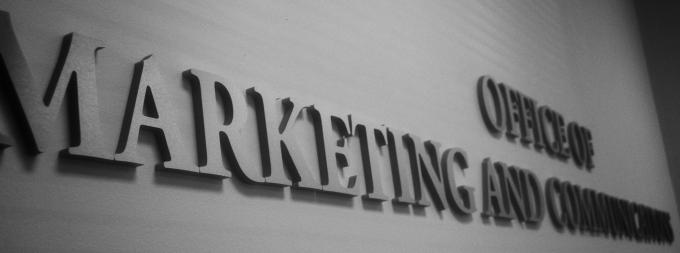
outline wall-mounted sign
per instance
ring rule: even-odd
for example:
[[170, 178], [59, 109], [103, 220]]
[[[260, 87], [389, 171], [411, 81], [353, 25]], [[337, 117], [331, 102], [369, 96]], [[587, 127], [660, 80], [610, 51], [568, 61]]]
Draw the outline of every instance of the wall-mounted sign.
[[588, 169], [595, 167], [593, 161], [594, 150], [593, 149], [591, 131], [575, 122], [566, 123], [563, 116], [558, 112], [546, 106], [538, 106], [536, 100], [505, 84], [499, 83], [487, 75], [479, 79], [478, 89], [479, 101], [484, 121], [489, 131], [496, 135], [504, 134], [510, 139], [518, 139], [526, 146], [532, 145], [538, 150], [544, 149], [548, 155], [565, 160], [571, 158], [577, 166], [584, 166]]
[[[65, 103], [69, 104], [70, 145], [64, 149], [63, 155], [134, 166], [142, 164], [138, 154], [139, 131], [148, 131], [155, 134], [163, 162], [158, 168], [204, 176], [227, 178], [235, 176], [249, 183], [299, 188], [379, 201], [386, 201], [423, 207], [432, 205], [439, 211], [450, 207], [456, 215], [467, 216], [476, 213], [475, 189], [465, 176], [454, 176], [454, 172], [469, 170], [471, 164], [465, 151], [456, 147], [443, 147], [436, 141], [422, 139], [416, 135], [389, 126], [374, 124], [356, 117], [331, 112], [318, 105], [289, 97], [280, 98], [256, 87], [239, 87], [216, 75], [193, 69], [183, 71], [183, 77], [192, 87], [197, 150], [187, 150], [180, 138], [187, 133], [181, 131], [174, 120], [178, 112], [169, 99], [171, 92], [177, 92], [163, 82], [164, 76], [153, 56], [142, 56], [135, 65], [117, 147], [104, 146], [97, 91], [96, 60], [98, 50], [106, 50], [103, 42], [77, 33], [65, 35], [51, 81], [46, 85], [35, 82], [6, 12], [0, 12], [0, 85], [17, 104], [19, 119], [16, 123], [22, 125], [28, 138], [8, 138], [0, 132], [0, 149], [10, 147], [13, 140], [24, 143], [37, 154], [54, 148], [48, 137], [55, 134], [51, 127], [59, 118], [58, 110]], [[549, 178], [544, 185], [532, 171], [486, 158], [481, 165], [482, 183], [482, 216], [486, 218], [513, 219], [523, 223], [541, 223], [546, 211], [556, 227], [627, 238], [643, 242], [672, 242], [674, 238], [668, 213], [607, 195], [557, 178]], [[545, 106], [538, 107], [534, 100], [509, 87], [486, 76], [480, 78], [478, 87], [482, 117], [493, 134], [503, 133], [563, 159], [572, 158], [577, 165], [593, 168], [593, 145], [590, 131], [576, 123], [566, 123], [560, 114]], [[314, 153], [305, 152], [298, 140], [297, 132], [292, 130], [302, 119], [309, 119], [313, 126]], [[389, 194], [381, 179], [387, 170], [391, 170], [394, 194]], [[245, 147], [259, 149], [258, 160], [254, 160]], [[352, 161], [359, 161], [360, 168], [350, 168]], [[190, 158], [189, 152], [197, 152], [197, 161]], [[246, 127], [246, 121], [256, 121], [253, 127]], [[358, 186], [362, 180], [366, 187]]]

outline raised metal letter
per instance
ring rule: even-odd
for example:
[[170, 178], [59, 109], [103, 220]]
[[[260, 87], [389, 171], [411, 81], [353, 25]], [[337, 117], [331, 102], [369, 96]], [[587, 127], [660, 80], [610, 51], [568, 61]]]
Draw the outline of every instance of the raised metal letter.
[[492, 216], [505, 219], [511, 219], [512, 217], [508, 211], [505, 204], [503, 189], [501, 186], [501, 181], [490, 158], [484, 159], [482, 167], [483, 171], [483, 210], [482, 215], [487, 216]]
[[390, 162], [392, 170], [392, 174], [394, 185], [395, 195], [394, 202], [405, 204], [415, 204], [416, 201], [412, 187], [414, 177], [410, 168], [408, 158], [408, 151], [405, 139], [407, 135], [400, 131], [394, 129], [388, 128], [388, 139], [390, 154]]
[[113, 158], [111, 150], [104, 147], [101, 137], [95, 70], [96, 51], [103, 48], [103, 42], [73, 33], [65, 36], [57, 63], [50, 82], [45, 93], [45, 86], [35, 83], [14, 33], [8, 13], [0, 11], [0, 59], [3, 76], [1, 81], [6, 83], [20, 102], [25, 125], [30, 136], [29, 147], [36, 152], [42, 152], [50, 146], [53, 125], [65, 98], [75, 107], [71, 111], [71, 135], [70, 148], [66, 149], [67, 154], [84, 157], [109, 160]]
[[160, 147], [163, 162], [162, 167], [166, 169], [199, 173], [198, 168], [187, 158], [187, 154], [181, 141], [181, 136], [172, 114], [177, 110], [171, 106], [171, 98], [167, 92], [166, 85], [162, 79], [156, 62], [153, 57], [149, 56], [136, 64], [124, 120], [115, 160], [138, 164], [140, 163], [137, 153], [139, 133], [142, 129], [153, 132]]
[[313, 107], [315, 122], [315, 132], [320, 168], [322, 187], [323, 191], [331, 192], [353, 196], [359, 195], [360, 188], [356, 185], [358, 172], [357, 174], [356, 168], [349, 167], [351, 157], [348, 156], [350, 152], [348, 143], [350, 135], [349, 114], [345, 120], [340, 117], [329, 114], [325, 110], [320, 110], [318, 106]]
[[380, 161], [385, 161], [384, 156], [390, 157], [387, 150], [386, 127], [381, 127], [371, 126], [366, 123], [355, 123], [356, 125], [355, 131], [360, 139], [363, 168], [366, 186], [365, 198], [382, 201], [388, 200], [390, 198], [386, 195], [382, 181], [382, 172], [389, 168]]
[[505, 104], [499, 87], [493, 79], [489, 76], [481, 76], [478, 81], [478, 96], [479, 104], [485, 124], [490, 131], [494, 134], [499, 134], [505, 131]]
[[[260, 167], [247, 160], [247, 150], [240, 145], [244, 141], [242, 132], [246, 130], [243, 126], [247, 118], [247, 107], [245, 90], [235, 87], [229, 82], [218, 76], [194, 69], [184, 72], [184, 77], [190, 80], [193, 90], [195, 116], [197, 133], [199, 168], [199, 173], [225, 177], [230, 177], [231, 173], [223, 166], [221, 154], [225, 154], [230, 166], [243, 174], [245, 180], [260, 182], [264, 181]], [[215, 118], [218, 114], [217, 93], [225, 98], [225, 109], [224, 122], [220, 122]], [[258, 172], [251, 173], [254, 169]]]
[[[311, 171], [312, 168], [307, 159], [299, 148], [292, 129], [293, 129], [299, 115], [307, 106], [299, 106], [290, 98], [279, 99], [271, 96], [266, 93], [251, 87], [247, 92], [256, 99], [258, 130], [260, 134], [260, 145], [264, 166], [264, 176], [268, 184], [287, 186], [294, 182], [296, 187], [317, 190], [321, 190], [322, 186], [319, 178], [315, 176]], [[291, 179], [287, 178], [284, 170], [287, 170]]]
[[441, 158], [441, 165], [442, 177], [444, 178], [445, 188], [449, 204], [457, 213], [468, 215], [476, 211], [476, 208], [474, 196], [474, 188], [469, 186], [457, 186], [454, 174], [454, 167], [458, 167], [461, 171], [468, 168], [467, 155], [462, 149], [456, 148], [451, 148], [444, 151]]

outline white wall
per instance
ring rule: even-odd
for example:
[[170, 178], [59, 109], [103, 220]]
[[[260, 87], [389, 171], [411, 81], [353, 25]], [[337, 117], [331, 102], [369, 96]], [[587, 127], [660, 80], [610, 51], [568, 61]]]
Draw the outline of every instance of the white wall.
[[[106, 145], [115, 148], [130, 83], [133, 63], [152, 53], [160, 60], [179, 112], [177, 116], [188, 150], [195, 150], [190, 90], [180, 82], [180, 72], [191, 67], [219, 74], [243, 86], [254, 85], [278, 95], [300, 97], [339, 112], [355, 113], [448, 146], [466, 149], [472, 165], [463, 182], [476, 188], [477, 208], [481, 209], [481, 162], [486, 156], [533, 170], [543, 182], [551, 176], [669, 212], [676, 235], [680, 225], [632, 5], [622, 1], [186, 1], [0, 1], [0, 9], [10, 12], [18, 37], [36, 80], [47, 84], [64, 34], [75, 31], [107, 42], [98, 60], [98, 82]], [[236, 179], [216, 180], [153, 171], [158, 158], [147, 137], [142, 151], [146, 164], [135, 169], [98, 163], [58, 159], [57, 148], [34, 157], [13, 146], [0, 154], [0, 246], [10, 252], [233, 252], [252, 251], [319, 252], [375, 251], [564, 252], [678, 252], [678, 245], [646, 244], [578, 233], [558, 232], [546, 217], [538, 229], [525, 228], [513, 221], [510, 226], [484, 223], [477, 212], [470, 222], [460, 221], [448, 211], [438, 213], [432, 207], [419, 211], [313, 192], [248, 185]], [[594, 139], [596, 167], [591, 173], [503, 139], [492, 138], [484, 126], [476, 101], [476, 78], [489, 74], [591, 129]], [[20, 147], [23, 142], [4, 101], [0, 129], [16, 138]], [[61, 135], [54, 143], [65, 143], [67, 135]], [[65, 123], [54, 128], [65, 129]]]

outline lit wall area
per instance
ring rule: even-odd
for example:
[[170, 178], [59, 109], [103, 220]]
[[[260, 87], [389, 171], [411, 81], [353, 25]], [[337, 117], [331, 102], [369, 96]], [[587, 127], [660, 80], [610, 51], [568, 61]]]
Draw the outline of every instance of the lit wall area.
[[670, 146], [668, 117], [678, 113], [661, 102], [653, 61], [649, 59], [648, 33], [640, 31], [634, 2], [609, 0], [425, 1], [128, 1], [43, 1], [7, 0], [0, 2], [0, 216], [0, 247], [2, 252], [574, 252], [679, 252], [675, 237], [680, 226], [673, 183], [677, 146]]

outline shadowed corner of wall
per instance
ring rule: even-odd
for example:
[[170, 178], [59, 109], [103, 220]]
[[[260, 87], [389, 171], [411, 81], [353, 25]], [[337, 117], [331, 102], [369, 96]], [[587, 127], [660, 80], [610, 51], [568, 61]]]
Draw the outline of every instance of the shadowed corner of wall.
[[680, 93], [680, 48], [680, 31], [680, 1], [650, 1], [637, 0], [633, 1], [638, 23], [650, 83], [653, 94], [657, 117], [659, 121], [669, 172], [674, 190], [677, 211], [680, 212], [680, 133], [677, 129], [680, 129], [680, 101], [677, 97]]

